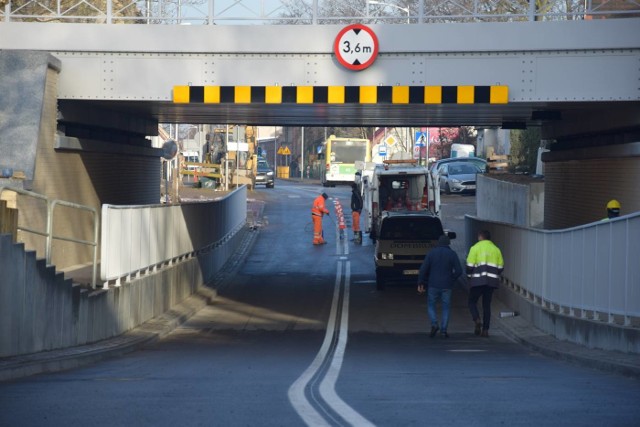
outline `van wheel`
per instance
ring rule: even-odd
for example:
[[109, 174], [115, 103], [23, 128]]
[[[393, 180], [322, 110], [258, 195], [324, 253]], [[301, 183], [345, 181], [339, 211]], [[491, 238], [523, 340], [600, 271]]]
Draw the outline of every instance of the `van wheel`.
[[376, 278], [376, 290], [381, 291], [385, 289], [385, 283], [384, 279], [378, 276]]

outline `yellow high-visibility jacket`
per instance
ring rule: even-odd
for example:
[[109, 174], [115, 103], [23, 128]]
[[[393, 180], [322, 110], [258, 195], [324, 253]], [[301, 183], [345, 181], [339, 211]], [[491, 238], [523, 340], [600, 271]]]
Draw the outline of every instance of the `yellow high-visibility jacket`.
[[468, 255], [466, 268], [469, 279], [469, 283], [471, 287], [487, 285], [498, 288], [500, 282], [500, 276], [504, 268], [504, 261], [500, 249], [494, 243], [489, 240], [481, 240], [471, 247]]

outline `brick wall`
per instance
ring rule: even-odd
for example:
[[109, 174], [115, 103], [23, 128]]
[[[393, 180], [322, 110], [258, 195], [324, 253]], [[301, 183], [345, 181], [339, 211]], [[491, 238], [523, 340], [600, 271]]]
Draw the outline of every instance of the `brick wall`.
[[640, 210], [640, 191], [637, 186], [640, 181], [640, 157], [614, 158], [545, 162], [545, 228], [555, 229], [572, 227], [599, 220], [606, 217], [606, 203], [612, 199], [617, 199], [622, 204], [622, 215]]

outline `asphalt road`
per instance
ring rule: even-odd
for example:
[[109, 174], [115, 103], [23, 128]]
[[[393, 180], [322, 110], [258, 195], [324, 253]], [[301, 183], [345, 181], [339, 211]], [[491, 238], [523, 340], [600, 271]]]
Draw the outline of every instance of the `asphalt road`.
[[[249, 196], [265, 202], [263, 225], [243, 265], [215, 285], [220, 297], [162, 341], [127, 356], [80, 369], [0, 383], [0, 426], [291, 426], [306, 425], [453, 426], [593, 426], [639, 426], [640, 417], [640, 382], [539, 356], [512, 342], [495, 327], [490, 338], [474, 337], [463, 290], [455, 290], [449, 339], [429, 338], [425, 298], [417, 294], [413, 284], [375, 291], [372, 245], [367, 238], [362, 246], [354, 246], [350, 235], [340, 240], [335, 223], [336, 212], [331, 202], [332, 219], [324, 218], [326, 245], [313, 247], [310, 208], [313, 198], [323, 190], [319, 186], [278, 182], [275, 189], [259, 188]], [[474, 211], [474, 196], [443, 196], [444, 227], [457, 232], [456, 250], [464, 256], [464, 214]], [[325, 189], [350, 214], [348, 187]]]

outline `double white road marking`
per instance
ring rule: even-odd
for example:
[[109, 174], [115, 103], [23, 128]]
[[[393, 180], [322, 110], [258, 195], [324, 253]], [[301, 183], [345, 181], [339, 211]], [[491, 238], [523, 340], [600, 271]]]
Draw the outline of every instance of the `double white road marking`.
[[[288, 394], [289, 400], [296, 411], [308, 426], [324, 426], [349, 424], [356, 426], [373, 426], [373, 424], [356, 411], [340, 398], [335, 389], [336, 383], [339, 376], [348, 339], [349, 300], [351, 269], [351, 264], [344, 256], [337, 262], [337, 268], [331, 310], [323, 343], [318, 353], [310, 365], [289, 389]], [[338, 252], [346, 255], [348, 251], [348, 245], [346, 238], [340, 240], [336, 239]], [[344, 276], [342, 271], [344, 267]]]

